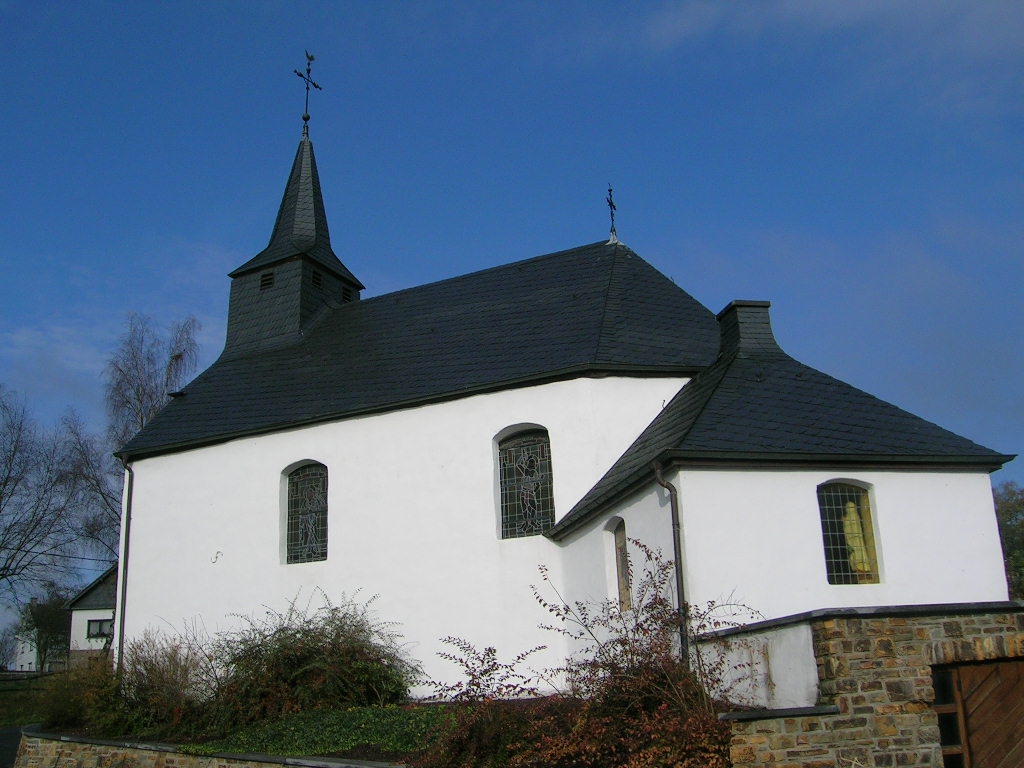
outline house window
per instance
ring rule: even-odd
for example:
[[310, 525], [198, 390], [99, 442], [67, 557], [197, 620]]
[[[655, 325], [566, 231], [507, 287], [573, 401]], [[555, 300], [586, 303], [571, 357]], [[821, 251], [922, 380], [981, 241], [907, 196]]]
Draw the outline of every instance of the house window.
[[97, 619], [95, 620], [88, 620], [87, 625], [87, 638], [104, 638], [111, 637], [113, 633], [113, 619]]
[[628, 545], [624, 520], [619, 520], [613, 531], [617, 585], [618, 602], [620, 610], [627, 611], [631, 609], [631, 572], [628, 553]]
[[501, 538], [514, 538], [541, 534], [553, 525], [554, 514], [551, 455], [548, 434], [543, 429], [515, 434], [501, 441], [498, 448], [501, 515]]
[[830, 482], [819, 486], [817, 490], [828, 582], [832, 584], [862, 584], [879, 582], [872, 517], [867, 489], [850, 483]]
[[327, 556], [327, 468], [321, 464], [307, 464], [288, 473], [287, 492], [287, 519], [286, 528], [287, 548], [286, 563], [301, 563], [325, 560]]
[[266, 272], [261, 274], [259, 284], [260, 290], [265, 290], [274, 286], [274, 273], [272, 272]]

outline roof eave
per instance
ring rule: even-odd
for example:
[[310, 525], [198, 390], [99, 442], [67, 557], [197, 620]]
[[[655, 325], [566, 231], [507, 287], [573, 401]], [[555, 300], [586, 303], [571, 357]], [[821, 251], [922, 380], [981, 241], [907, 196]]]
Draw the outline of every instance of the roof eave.
[[246, 430], [239, 430], [197, 439], [175, 442], [138, 450], [122, 449], [113, 454], [123, 461], [128, 462], [218, 444], [241, 438], [269, 434], [352, 418], [413, 408], [501, 390], [538, 385], [577, 378], [598, 378], [617, 375], [625, 375], [642, 378], [655, 377], [693, 376], [702, 369], [689, 366], [649, 366], [622, 364], [598, 364], [588, 363], [533, 375], [487, 383], [438, 394], [378, 405], [322, 414], [302, 420], [288, 420]]
[[993, 453], [960, 455], [921, 454], [827, 453], [808, 452], [714, 451], [693, 451], [675, 449], [663, 452], [663, 461], [674, 466], [690, 468], [742, 467], [749, 466], [790, 468], [806, 466], [840, 465], [844, 467], [870, 469], [877, 468], [931, 471], [943, 469], [973, 471], [985, 470], [991, 472], [997, 470], [1016, 456]]

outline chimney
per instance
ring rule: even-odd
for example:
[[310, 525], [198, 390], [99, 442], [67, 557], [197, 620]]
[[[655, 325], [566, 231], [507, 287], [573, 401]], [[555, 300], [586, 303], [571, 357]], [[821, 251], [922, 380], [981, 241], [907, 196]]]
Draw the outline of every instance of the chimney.
[[753, 354], [776, 353], [781, 352], [774, 337], [769, 316], [770, 301], [733, 300], [717, 316], [720, 329], [720, 355], [734, 354], [745, 356]]

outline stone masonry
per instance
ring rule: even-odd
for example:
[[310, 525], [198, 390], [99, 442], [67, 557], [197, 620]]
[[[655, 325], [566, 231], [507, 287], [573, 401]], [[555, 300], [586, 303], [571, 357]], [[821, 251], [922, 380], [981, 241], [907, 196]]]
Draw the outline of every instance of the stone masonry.
[[929, 615], [904, 610], [888, 616], [881, 610], [849, 616], [843, 612], [809, 617], [819, 678], [819, 705], [838, 707], [837, 714], [812, 714], [744, 720], [734, 721], [731, 754], [734, 768], [851, 768], [943, 766], [937, 717], [933, 709], [932, 665], [1002, 659], [1024, 658], [1024, 613], [1019, 605], [1008, 604], [1006, 612], [973, 613], [968, 605], [960, 611]]
[[278, 768], [283, 765], [305, 768], [366, 768], [386, 764], [358, 762], [327, 758], [302, 759], [255, 755], [217, 756], [199, 756], [179, 753], [172, 746], [153, 744], [134, 744], [32, 734], [23, 734], [14, 768]]

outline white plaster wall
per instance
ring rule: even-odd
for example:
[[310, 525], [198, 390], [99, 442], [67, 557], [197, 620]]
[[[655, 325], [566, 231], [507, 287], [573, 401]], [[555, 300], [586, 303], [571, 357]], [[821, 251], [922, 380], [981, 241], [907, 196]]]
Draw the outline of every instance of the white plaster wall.
[[103, 650], [105, 638], [88, 638], [88, 622], [91, 620], [114, 619], [114, 613], [113, 609], [92, 609], [88, 610], [72, 610], [70, 637], [70, 650]]
[[[1008, 599], [989, 477], [984, 473], [813, 471], [747, 472], [686, 471], [675, 475], [682, 501], [689, 600], [699, 603], [731, 595], [770, 618], [821, 608], [991, 601]], [[879, 584], [831, 585], [827, 583], [816, 489], [820, 483], [847, 478], [870, 485], [880, 577]]]
[[22, 639], [18, 639], [16, 652], [13, 669], [16, 671], [35, 671], [38, 659], [34, 643]]
[[[529, 585], [538, 581], [537, 564], [549, 564], [555, 579], [561, 578], [560, 547], [543, 537], [500, 540], [497, 535], [497, 488], [494, 437], [512, 424], [539, 424], [548, 430], [552, 450], [556, 517], [565, 513], [590, 488], [686, 380], [610, 377], [567, 381], [466, 398], [450, 402], [257, 437], [136, 462], [124, 627], [128, 639], [152, 627], [175, 633], [194, 621], [211, 633], [237, 624], [231, 613], [260, 614], [264, 605], [280, 610], [293, 597], [305, 602], [318, 587], [334, 598], [360, 590], [361, 597], [380, 595], [375, 607], [382, 618], [399, 621], [411, 652], [434, 678], [451, 678], [452, 670], [436, 656], [441, 636], [456, 635], [482, 647], [493, 644], [507, 659], [541, 642], [553, 646], [537, 665], [556, 664], [563, 656], [558, 637], [535, 628], [547, 616], [533, 600]], [[324, 562], [286, 565], [281, 562], [281, 472], [302, 459], [322, 462], [329, 469], [329, 556]]]
[[[739, 602], [757, 611], [761, 618], [776, 618], [815, 609], [1006, 600], [1007, 591], [989, 478], [985, 473], [952, 472], [818, 471], [689, 470], [666, 473], [680, 495], [686, 600], [699, 607], [712, 600]], [[833, 585], [827, 583], [816, 489], [820, 483], [844, 479], [870, 485], [875, 527], [875, 541], [881, 575], [879, 584]], [[608, 596], [607, 572], [586, 564], [608, 559], [606, 520], [616, 515], [626, 521], [627, 535], [659, 546], [668, 558], [672, 552], [668, 494], [654, 485], [604, 515], [566, 543], [566, 571], [572, 576], [574, 597]]]
[[813, 649], [813, 636], [809, 623], [800, 623], [745, 636], [734, 636], [700, 644], [697, 650], [706, 668], [721, 670], [714, 673], [716, 695], [735, 704], [757, 708], [778, 709], [813, 706], [817, 704], [818, 690], [818, 671]]

